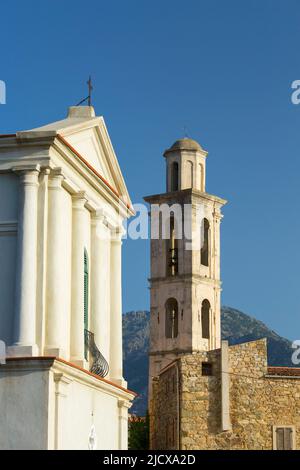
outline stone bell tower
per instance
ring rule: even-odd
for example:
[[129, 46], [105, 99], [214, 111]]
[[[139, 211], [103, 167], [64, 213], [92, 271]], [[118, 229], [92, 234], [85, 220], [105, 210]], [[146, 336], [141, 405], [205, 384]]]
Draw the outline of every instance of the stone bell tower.
[[188, 138], [177, 140], [164, 154], [166, 165], [166, 193], [146, 197], [145, 199], [151, 206], [151, 271], [150, 281], [151, 301], [149, 379], [149, 389], [151, 398], [152, 378], [181, 354], [216, 349], [220, 347], [220, 295], [221, 291], [220, 272], [220, 236], [221, 208], [227, 202], [216, 196], [208, 194], [205, 189], [207, 152], [195, 141]]

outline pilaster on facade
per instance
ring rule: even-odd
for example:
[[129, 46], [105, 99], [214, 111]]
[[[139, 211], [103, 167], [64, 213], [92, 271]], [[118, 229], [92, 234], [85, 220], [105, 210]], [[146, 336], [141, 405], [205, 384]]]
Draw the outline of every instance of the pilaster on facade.
[[64, 414], [66, 403], [68, 397], [69, 391], [69, 386], [72, 382], [72, 380], [67, 374], [55, 372], [53, 376], [55, 387], [55, 400], [54, 407], [55, 405], [54, 420], [54, 450], [60, 450], [63, 446], [63, 438], [64, 440], [63, 430], [61, 427], [61, 423], [64, 418], [63, 414]]
[[40, 172], [39, 179], [38, 202], [38, 226], [39, 224], [37, 247], [37, 335], [37, 343], [40, 349], [40, 352], [44, 351], [46, 330], [45, 326], [46, 324], [46, 311], [47, 279], [47, 254], [48, 232], [48, 186], [49, 176], [52, 170], [48, 167], [42, 167]]
[[127, 450], [128, 446], [128, 410], [132, 405], [131, 401], [119, 399], [118, 402], [119, 417], [118, 415], [119, 423], [118, 427], [119, 441], [119, 449], [122, 450]]
[[63, 325], [65, 314], [61, 300], [64, 294], [65, 285], [62, 278], [63, 274], [61, 267], [61, 259], [63, 259], [65, 248], [63, 239], [61, 235], [65, 223], [62, 209], [63, 193], [62, 183], [64, 178], [61, 168], [56, 168], [50, 171], [48, 182], [48, 240], [52, 242], [47, 244], [47, 310], [46, 325], [45, 348], [45, 354], [52, 355], [58, 357], [66, 357], [67, 352], [62, 347], [62, 335], [65, 330]]
[[13, 346], [8, 348], [8, 355], [22, 356], [23, 355], [33, 356], [38, 354], [38, 348], [36, 342], [36, 293], [37, 271], [37, 228], [38, 206], [38, 188], [39, 184], [38, 179], [40, 169], [38, 165], [25, 167], [24, 165], [13, 169], [19, 175], [19, 212], [18, 223], [17, 246], [16, 284], [15, 299], [14, 326], [14, 341]]
[[86, 367], [86, 362], [84, 348], [84, 336], [83, 311], [85, 302], [84, 283], [84, 259], [86, 247], [85, 244], [85, 205], [87, 201], [86, 191], [80, 191], [72, 196], [72, 261], [71, 302], [71, 313], [72, 311], [71, 321], [70, 357], [72, 362], [82, 367]]
[[122, 288], [121, 271], [122, 273], [121, 260], [122, 230], [120, 226], [111, 232], [111, 248], [110, 267], [111, 271], [110, 282], [110, 301], [111, 311], [110, 320], [111, 324], [110, 337], [110, 376], [112, 381], [121, 386], [126, 387], [126, 383], [123, 377], [122, 354]]
[[111, 232], [105, 211], [101, 210], [97, 210], [92, 213], [91, 222], [91, 304], [91, 323], [96, 345], [108, 363], [110, 363], [110, 332], [111, 328], [110, 307], [110, 291], [111, 285], [110, 281], [111, 271], [110, 267], [111, 245]]

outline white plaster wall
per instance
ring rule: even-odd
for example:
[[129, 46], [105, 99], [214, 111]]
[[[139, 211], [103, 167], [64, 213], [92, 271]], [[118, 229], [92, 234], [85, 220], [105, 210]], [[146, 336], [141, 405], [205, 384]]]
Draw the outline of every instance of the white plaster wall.
[[18, 176], [13, 173], [9, 173], [7, 174], [0, 174], [0, 222], [7, 221], [17, 220], [18, 214], [18, 206], [19, 184], [19, 180]]
[[[89, 376], [79, 371], [73, 375], [73, 369], [66, 365], [67, 371], [57, 370], [55, 366], [50, 368], [45, 366], [43, 361], [34, 361], [34, 365], [22, 360], [22, 366], [0, 366], [0, 450], [38, 449], [61, 450], [88, 450], [91, 427], [95, 426], [97, 442], [97, 449], [120, 449], [120, 435], [127, 436], [127, 407], [123, 407], [123, 420], [121, 425], [119, 404], [120, 400], [120, 391], [115, 388]], [[125, 446], [123, 441], [122, 449], [126, 448], [127, 440]], [[129, 399], [128, 394], [124, 401]]]
[[8, 236], [3, 236], [0, 232], [0, 309], [0, 339], [4, 341], [7, 345], [11, 345], [13, 340], [13, 316], [14, 308], [15, 288], [16, 266], [16, 253], [17, 243], [16, 234]]
[[[74, 381], [64, 388], [66, 396], [59, 396], [60, 403], [58, 419], [57, 425], [60, 433], [60, 437], [57, 448], [60, 449], [77, 449], [88, 450], [89, 438], [92, 425], [94, 424], [97, 438], [97, 449], [118, 449], [118, 437], [119, 433], [118, 428], [118, 400], [116, 396], [113, 396], [76, 381]], [[55, 399], [55, 395], [52, 395], [52, 399]]]
[[121, 444], [121, 436], [127, 436], [127, 407], [123, 407], [123, 421], [120, 420], [120, 400], [129, 400], [129, 395], [125, 398], [123, 392], [92, 377], [83, 372], [77, 371], [69, 366], [62, 366], [65, 370], [55, 368], [55, 363], [51, 368], [46, 366], [43, 360], [39, 361], [35, 360], [33, 364], [25, 360], [20, 364], [0, 366], [0, 450], [7, 450], [30, 449], [88, 450], [90, 432], [93, 423], [95, 427], [97, 440], [97, 449], [115, 449], [126, 448], [128, 442]]
[[16, 266], [17, 234], [18, 206], [19, 179], [17, 175], [11, 173], [0, 175], [0, 339], [5, 341], [9, 346], [12, 342], [13, 326], [13, 315], [15, 304], [15, 288]]
[[20, 370], [10, 370], [0, 365], [0, 450], [12, 450], [16, 449], [25, 450], [40, 450], [47, 448], [47, 425], [48, 371]]

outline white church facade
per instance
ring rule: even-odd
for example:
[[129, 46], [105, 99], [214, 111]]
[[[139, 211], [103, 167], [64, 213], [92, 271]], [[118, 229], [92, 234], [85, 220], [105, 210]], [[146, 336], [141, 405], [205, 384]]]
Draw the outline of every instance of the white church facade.
[[121, 269], [122, 221], [133, 214], [130, 199], [103, 118], [96, 117], [92, 106], [70, 107], [67, 119], [34, 129], [0, 137], [0, 338], [7, 346], [7, 363], [0, 366], [0, 449], [127, 449], [127, 415], [134, 393], [127, 390], [122, 371], [122, 296]]

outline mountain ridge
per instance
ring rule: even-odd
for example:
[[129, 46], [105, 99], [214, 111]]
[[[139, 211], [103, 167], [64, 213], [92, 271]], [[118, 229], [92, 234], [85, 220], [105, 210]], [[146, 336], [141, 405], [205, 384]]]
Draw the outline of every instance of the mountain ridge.
[[[128, 383], [128, 387], [139, 394], [134, 402], [130, 412], [139, 415], [145, 415], [147, 408], [148, 374], [149, 323], [149, 317], [150, 315], [148, 311], [131, 311], [123, 314], [123, 343], [124, 375]], [[268, 354], [268, 364], [271, 366], [296, 366], [292, 363], [291, 358], [293, 351], [292, 346], [292, 342], [281, 336], [262, 322], [254, 317], [244, 313], [237, 309], [223, 305], [221, 312], [221, 323], [222, 339], [227, 339], [230, 345], [256, 340], [262, 338], [267, 338]]]

